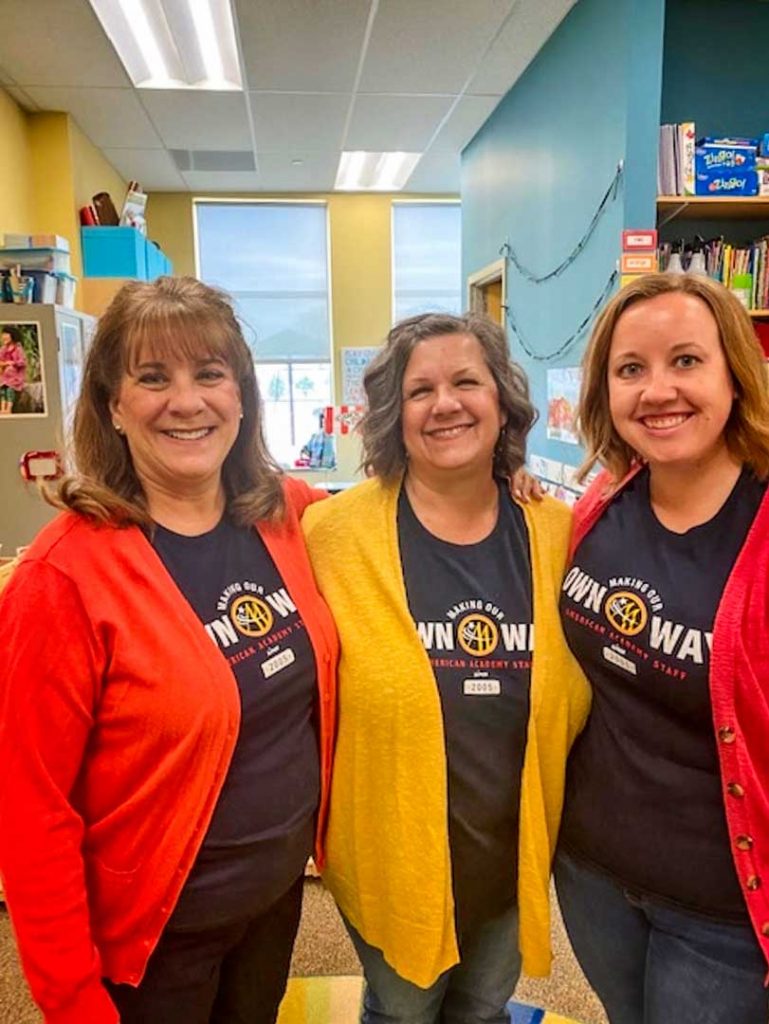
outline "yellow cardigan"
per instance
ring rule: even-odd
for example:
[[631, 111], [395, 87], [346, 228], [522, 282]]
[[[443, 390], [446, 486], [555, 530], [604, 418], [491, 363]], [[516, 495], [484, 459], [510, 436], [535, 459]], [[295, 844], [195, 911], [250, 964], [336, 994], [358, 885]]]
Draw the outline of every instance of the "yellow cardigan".
[[[447, 774], [440, 698], [428, 657], [419, 639], [408, 608], [399, 552], [396, 519], [399, 484], [386, 486], [373, 479], [307, 509], [302, 522], [319, 587], [334, 615], [341, 641], [338, 730], [327, 840], [327, 867], [324, 878], [343, 913], [369, 944], [381, 949], [387, 962], [403, 977], [425, 988], [458, 961], [447, 818]], [[523, 506], [531, 551], [535, 645], [531, 678], [530, 715], [521, 789], [518, 900], [520, 920], [519, 945], [526, 974], [547, 975], [551, 965], [549, 887], [550, 866], [561, 816], [566, 756], [588, 713], [589, 688], [566, 644], [557, 613], [570, 527], [569, 509], [547, 497], [543, 502]]]

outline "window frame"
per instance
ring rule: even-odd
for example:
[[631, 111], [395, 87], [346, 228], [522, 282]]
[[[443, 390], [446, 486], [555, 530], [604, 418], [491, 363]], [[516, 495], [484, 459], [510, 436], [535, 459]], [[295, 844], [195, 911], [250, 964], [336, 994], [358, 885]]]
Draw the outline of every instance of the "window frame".
[[[246, 206], [293, 206], [322, 207], [325, 212], [326, 297], [328, 324], [328, 356], [326, 360], [310, 357], [291, 358], [287, 356], [280, 358], [276, 355], [260, 358], [251, 355], [256, 369], [261, 365], [287, 365], [289, 382], [288, 399], [290, 414], [291, 447], [297, 449], [296, 456], [300, 445], [296, 438], [297, 426], [295, 420], [295, 399], [292, 386], [293, 368], [302, 364], [317, 365], [328, 362], [331, 406], [335, 405], [336, 385], [336, 353], [333, 326], [333, 304], [331, 232], [329, 203], [327, 199], [309, 198], [206, 196], [192, 197], [192, 215], [195, 276], [201, 281], [201, 261], [197, 211], [199, 206], [231, 205]], [[226, 289], [236, 302], [239, 295], [267, 294], [252, 291], [248, 292]], [[260, 395], [263, 406], [268, 400], [260, 385]], [[282, 294], [271, 288], [274, 297]]]

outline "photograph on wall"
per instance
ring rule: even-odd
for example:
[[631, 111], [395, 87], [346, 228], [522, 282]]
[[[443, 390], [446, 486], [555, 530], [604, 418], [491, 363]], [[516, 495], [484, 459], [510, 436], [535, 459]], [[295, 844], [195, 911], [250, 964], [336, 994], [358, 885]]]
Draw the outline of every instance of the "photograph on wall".
[[0, 322], [0, 418], [29, 416], [42, 417], [48, 415], [44, 380], [40, 324], [36, 322], [15, 322]]
[[379, 350], [379, 347], [351, 347], [342, 349], [342, 386], [343, 393], [342, 402], [346, 405], [359, 405], [365, 403], [365, 394], [363, 388], [363, 376], [368, 365]]
[[547, 438], [575, 445], [579, 443], [576, 431], [576, 419], [581, 377], [580, 367], [551, 369], [547, 371]]

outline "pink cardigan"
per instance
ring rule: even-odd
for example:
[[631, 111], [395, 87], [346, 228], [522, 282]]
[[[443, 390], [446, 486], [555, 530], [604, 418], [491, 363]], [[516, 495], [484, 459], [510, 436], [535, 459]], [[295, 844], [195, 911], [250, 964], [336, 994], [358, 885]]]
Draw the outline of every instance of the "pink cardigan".
[[[224, 780], [238, 733], [240, 704], [234, 675], [140, 529], [99, 526], [81, 516], [65, 512], [40, 532], [0, 598], [3, 639], [0, 669], [0, 866], [22, 961], [33, 995], [50, 1024], [114, 1024], [119, 1018], [100, 978], [137, 985], [198, 852]], [[335, 721], [336, 632], [330, 613], [316, 589], [298, 520], [306, 505], [326, 495], [290, 478], [285, 483], [288, 512], [283, 524], [257, 526], [307, 627], [316, 660], [319, 700], [322, 793], [315, 855], [322, 865]]]
[[[759, 944], [769, 963], [769, 495], [767, 491], [724, 589], [715, 619], [710, 670], [710, 692], [728, 828], [736, 871]], [[609, 473], [602, 473], [575, 506], [571, 547], [572, 554], [606, 509], [612, 498], [639, 469], [635, 469], [614, 488]]]

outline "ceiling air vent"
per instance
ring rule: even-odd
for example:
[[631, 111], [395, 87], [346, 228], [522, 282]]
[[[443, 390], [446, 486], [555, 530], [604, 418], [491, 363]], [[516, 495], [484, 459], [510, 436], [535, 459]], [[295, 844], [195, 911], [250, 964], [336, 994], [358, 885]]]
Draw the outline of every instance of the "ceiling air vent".
[[171, 149], [170, 154], [179, 171], [235, 172], [252, 171], [256, 170], [253, 151], [229, 151], [187, 150]]

